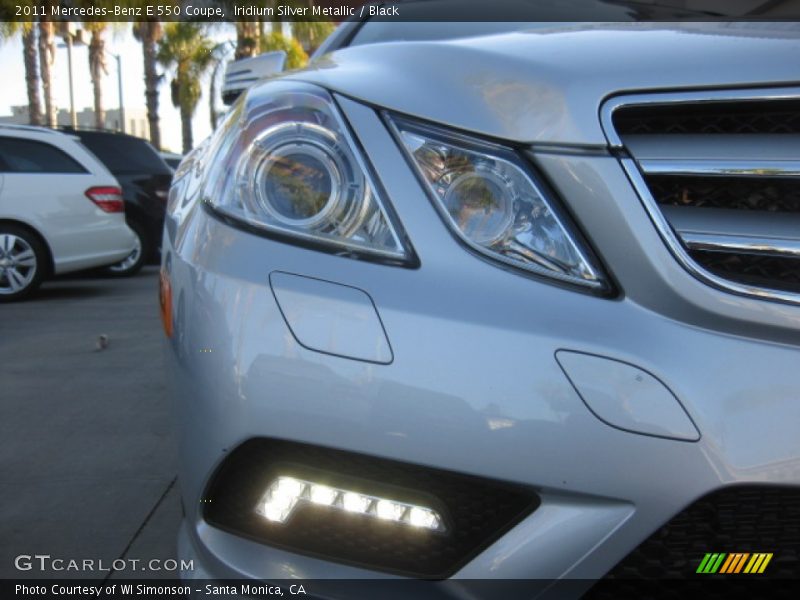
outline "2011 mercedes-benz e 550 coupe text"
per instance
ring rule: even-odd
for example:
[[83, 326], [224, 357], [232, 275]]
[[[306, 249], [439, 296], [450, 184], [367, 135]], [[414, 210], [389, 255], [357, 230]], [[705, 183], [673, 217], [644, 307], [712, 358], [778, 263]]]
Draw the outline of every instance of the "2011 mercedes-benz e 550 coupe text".
[[215, 134], [181, 164], [171, 191], [163, 247], [161, 302], [181, 431], [181, 489], [185, 515], [179, 539], [180, 555], [195, 560], [194, 576], [218, 578], [365, 578], [585, 580], [613, 577], [691, 577], [707, 552], [770, 553], [762, 576], [797, 576], [800, 511], [800, 336], [800, 64], [800, 34], [795, 26], [768, 24], [571, 24], [457, 40], [380, 43], [337, 50], [303, 70], [258, 84], [243, 93]]

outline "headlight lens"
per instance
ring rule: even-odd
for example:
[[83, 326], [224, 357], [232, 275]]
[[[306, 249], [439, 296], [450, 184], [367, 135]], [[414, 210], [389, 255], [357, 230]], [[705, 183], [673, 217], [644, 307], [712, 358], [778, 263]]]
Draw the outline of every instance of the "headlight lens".
[[383, 201], [372, 177], [331, 98], [323, 89], [305, 84], [274, 82], [264, 87], [253, 90], [232, 109], [233, 113], [211, 142], [209, 150], [216, 154], [206, 180], [204, 199], [218, 212], [264, 231], [324, 245], [341, 252], [372, 255], [405, 262], [412, 260], [413, 252], [387, 202]]
[[394, 116], [389, 121], [445, 220], [465, 243], [479, 252], [501, 262], [562, 281], [600, 290], [606, 290], [606, 283], [572, 228], [568, 227], [568, 220], [546, 196], [530, 169], [513, 150]]

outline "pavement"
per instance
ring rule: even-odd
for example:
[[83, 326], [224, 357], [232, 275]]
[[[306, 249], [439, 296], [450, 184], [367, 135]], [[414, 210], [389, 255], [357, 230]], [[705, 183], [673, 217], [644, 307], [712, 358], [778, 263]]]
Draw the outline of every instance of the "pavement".
[[[176, 480], [176, 448], [162, 362], [162, 337], [157, 298], [158, 267], [150, 266], [134, 277], [119, 280], [80, 275], [44, 283], [34, 299], [0, 306], [0, 578], [34, 578], [65, 577], [103, 579], [120, 576], [169, 577], [175, 573], [135, 569], [121, 574], [99, 569], [96, 561], [91, 571], [69, 570], [69, 560], [95, 560], [108, 570], [116, 559], [175, 559], [180, 510]], [[62, 570], [39, 570], [36, 560], [29, 571], [15, 569], [15, 556], [40, 554], [63, 559]], [[108, 335], [108, 347], [98, 351], [98, 337]]]

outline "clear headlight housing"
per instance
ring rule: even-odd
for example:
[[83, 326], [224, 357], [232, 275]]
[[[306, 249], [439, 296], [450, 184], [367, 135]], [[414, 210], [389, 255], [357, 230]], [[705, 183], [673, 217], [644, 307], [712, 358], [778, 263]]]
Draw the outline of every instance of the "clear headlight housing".
[[413, 252], [387, 202], [383, 199], [367, 166], [329, 94], [316, 86], [295, 83], [273, 82], [266, 86], [252, 90], [232, 109], [223, 125], [213, 137], [205, 153], [214, 159], [209, 166], [203, 198], [218, 213], [263, 232], [279, 235], [290, 241], [303, 241], [323, 246], [338, 253], [378, 257], [392, 261], [410, 262], [413, 258]]
[[484, 255], [506, 264], [561, 281], [601, 291], [607, 290], [607, 285], [567, 217], [543, 192], [544, 187], [520, 157], [512, 149], [396, 116], [387, 116], [391, 126], [433, 199], [437, 208], [456, 235], [471, 248]]

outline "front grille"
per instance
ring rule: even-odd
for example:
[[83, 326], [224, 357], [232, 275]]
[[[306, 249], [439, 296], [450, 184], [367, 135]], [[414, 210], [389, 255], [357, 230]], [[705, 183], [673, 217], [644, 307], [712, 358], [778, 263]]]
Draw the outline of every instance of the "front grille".
[[723, 489], [706, 496], [690, 505], [652, 535], [626, 557], [607, 575], [606, 579], [723, 578], [727, 575], [696, 574], [697, 569], [706, 553], [773, 553], [773, 557], [759, 578], [798, 579], [800, 575], [800, 490], [794, 488], [741, 486]]
[[[609, 137], [620, 142], [631, 158], [622, 161], [665, 239], [682, 263], [694, 274], [712, 285], [741, 294], [799, 303], [798, 276], [800, 272], [800, 89], [790, 93], [784, 90], [779, 94], [753, 92], [749, 95], [717, 93], [658, 96], [641, 96], [617, 99], [607, 106]], [[780, 213], [784, 222], [763, 220], [769, 214]]]
[[651, 107], [630, 107], [615, 117], [614, 122], [619, 135], [642, 134], [767, 134], [800, 133], [800, 100], [791, 99], [787, 100], [754, 101], [735, 103], [723, 102], [683, 103], [676, 106], [668, 106], [660, 105], [656, 111]]
[[[374, 570], [421, 578], [440, 579], [450, 576], [538, 506], [538, 496], [528, 488], [447, 471], [344, 451], [274, 439], [253, 439], [237, 448], [222, 464], [213, 477], [204, 498], [204, 517], [211, 525], [256, 541], [294, 552]], [[278, 476], [287, 475], [320, 482], [320, 476], [329, 485], [434, 508], [443, 516], [447, 526], [444, 532], [416, 530], [400, 524], [381, 521], [329, 507], [307, 503], [297, 506], [296, 513], [285, 523], [270, 522], [255, 512], [255, 508], [270, 483]]]

